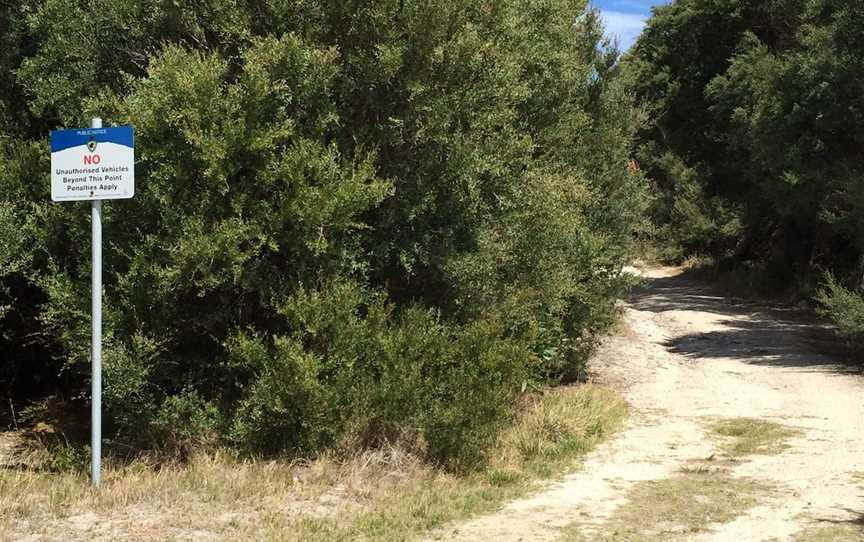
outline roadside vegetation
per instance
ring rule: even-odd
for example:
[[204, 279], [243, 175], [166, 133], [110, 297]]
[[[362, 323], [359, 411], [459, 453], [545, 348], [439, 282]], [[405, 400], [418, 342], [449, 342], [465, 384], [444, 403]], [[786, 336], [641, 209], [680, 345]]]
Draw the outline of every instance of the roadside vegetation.
[[[361, 2], [217, 0], [209, 3], [109, 0], [95, 4], [71, 0], [25, 0], [0, 6], [0, 236], [0, 397], [9, 397], [23, 427], [48, 422], [66, 455], [86, 462], [87, 450], [68, 419], [88, 410], [90, 258], [87, 205], [50, 203], [48, 133], [53, 128], [87, 126], [91, 116], [136, 127], [136, 195], [132, 200], [109, 202], [104, 213], [104, 392], [106, 451], [117, 460], [141, 453], [181, 460], [220, 446], [255, 456], [303, 459], [403, 444], [430, 464], [464, 472], [478, 467], [528, 391], [581, 379], [594, 344], [617, 317], [616, 301], [628, 285], [620, 270], [631, 258], [632, 236], [646, 203], [644, 177], [627, 164], [642, 114], [617, 77], [617, 52], [604, 40], [601, 22], [585, 1], [397, 1]], [[65, 405], [60, 416], [44, 417], [56, 403]], [[81, 32], [82, 20], [98, 32]]]
[[13, 539], [24, 534], [42, 534], [49, 539], [78, 540], [112, 539], [118, 532], [142, 540], [188, 539], [195, 536], [229, 540], [294, 540], [301, 541], [408, 540], [425, 531], [444, 527], [448, 522], [493, 509], [502, 502], [536, 488], [538, 481], [575, 469], [583, 455], [618, 429], [626, 411], [622, 398], [607, 389], [584, 384], [534, 395], [521, 406], [518, 420], [487, 451], [486, 467], [461, 477], [429, 466], [419, 456], [406, 453], [404, 447], [392, 446], [361, 452], [350, 458], [325, 456], [311, 462], [297, 462], [243, 458], [228, 450], [194, 453], [186, 463], [161, 464], [158, 468], [142, 459], [132, 463], [108, 465], [101, 490], [91, 491], [88, 478], [82, 471], [50, 474], [32, 462], [29, 468], [0, 468], [0, 539]]

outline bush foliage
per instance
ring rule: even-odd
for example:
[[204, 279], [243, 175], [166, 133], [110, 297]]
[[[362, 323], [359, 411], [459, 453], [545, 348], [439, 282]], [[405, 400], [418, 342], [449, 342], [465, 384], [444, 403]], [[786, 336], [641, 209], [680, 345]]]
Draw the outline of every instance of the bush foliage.
[[820, 305], [820, 312], [834, 321], [841, 336], [855, 343], [859, 346], [864, 345], [864, 296], [859, 292], [844, 288], [831, 273], [825, 275], [821, 286], [817, 291], [816, 298]]
[[113, 439], [136, 446], [181, 449], [219, 440], [256, 452], [312, 455], [324, 449], [409, 436], [422, 443], [432, 460], [455, 466], [469, 465], [511, 410], [514, 398], [531, 380], [573, 378], [581, 374], [594, 339], [614, 318], [614, 300], [625, 286], [620, 274], [645, 200], [641, 175], [626, 166], [641, 115], [616, 76], [616, 51], [603, 41], [601, 24], [584, 0], [430, 1], [413, 0], [362, 2], [215, 0], [203, 6], [159, 0], [106, 0], [98, 6], [77, 0], [28, 0], [0, 7], [0, 88], [0, 232], [0, 288], [4, 359], [0, 387], [36, 390], [35, 380], [65, 381], [67, 393], [84, 395], [89, 371], [89, 225], [86, 204], [50, 203], [48, 130], [87, 125], [90, 116], [136, 127], [136, 197], [106, 204], [104, 277], [105, 401]]

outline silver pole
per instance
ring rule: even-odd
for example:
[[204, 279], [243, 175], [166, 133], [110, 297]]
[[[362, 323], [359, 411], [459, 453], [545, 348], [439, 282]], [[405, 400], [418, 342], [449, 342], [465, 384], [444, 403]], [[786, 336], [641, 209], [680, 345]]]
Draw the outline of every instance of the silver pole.
[[[91, 440], [91, 478], [93, 487], [99, 487], [101, 478], [101, 408], [102, 310], [102, 200], [93, 200], [91, 214], [92, 244], [92, 334], [91, 345], [92, 367], [91, 423], [92, 427]], [[93, 118], [91, 122], [91, 128], [102, 128], [102, 118]]]

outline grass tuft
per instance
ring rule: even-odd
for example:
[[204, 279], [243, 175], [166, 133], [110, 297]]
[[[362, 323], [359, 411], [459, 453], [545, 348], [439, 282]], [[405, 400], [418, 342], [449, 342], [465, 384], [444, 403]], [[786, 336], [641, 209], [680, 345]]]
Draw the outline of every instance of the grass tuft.
[[653, 542], [659, 540], [675, 540], [706, 532], [715, 524], [728, 522], [756, 504], [759, 497], [769, 489], [767, 485], [750, 479], [731, 477], [728, 473], [720, 471], [708, 473], [696, 471], [683, 473], [672, 478], [639, 482], [629, 491], [627, 503], [621, 506], [601, 528], [600, 532], [589, 536], [578, 523], [568, 527], [563, 542], [582, 542], [590, 540], [602, 540], [606, 542]]
[[496, 470], [521, 472], [526, 471], [534, 477], [546, 477], [558, 474], [573, 466], [576, 460], [619, 427], [626, 414], [626, 406], [616, 393], [607, 388], [591, 385], [575, 388], [566, 388], [548, 392], [533, 398], [523, 411], [518, 422], [502, 434], [499, 443], [490, 454], [490, 466]]
[[804, 530], [796, 534], [792, 539], [793, 542], [864, 542], [864, 525], [858, 524], [838, 524], [840, 525], [816, 526]]
[[711, 424], [711, 431], [723, 438], [721, 445], [722, 450], [731, 457], [739, 457], [749, 455], [767, 455], [780, 453], [789, 447], [785, 440], [800, 434], [799, 430], [771, 422], [753, 418], [730, 418]]

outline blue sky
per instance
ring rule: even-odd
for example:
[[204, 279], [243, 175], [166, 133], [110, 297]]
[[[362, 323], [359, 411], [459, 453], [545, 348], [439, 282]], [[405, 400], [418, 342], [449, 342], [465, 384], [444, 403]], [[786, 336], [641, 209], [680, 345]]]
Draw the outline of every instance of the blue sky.
[[650, 10], [653, 5], [660, 5], [669, 2], [662, 0], [591, 0], [591, 3], [601, 11], [606, 27], [607, 34], [617, 36], [622, 51], [627, 50], [636, 40], [650, 14]]

